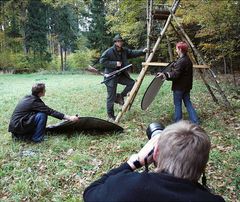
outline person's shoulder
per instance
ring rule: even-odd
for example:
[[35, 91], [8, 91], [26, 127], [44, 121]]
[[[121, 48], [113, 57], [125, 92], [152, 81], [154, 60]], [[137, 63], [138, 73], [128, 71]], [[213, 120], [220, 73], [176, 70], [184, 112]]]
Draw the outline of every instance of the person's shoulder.
[[133, 50], [127, 47], [122, 47], [122, 51], [124, 52], [128, 52]]
[[34, 95], [29, 94], [27, 95], [26, 95], [21, 99], [24, 100], [30, 100], [34, 99], [33, 96]]
[[186, 67], [187, 66], [192, 66], [192, 63], [188, 55], [184, 55], [178, 59], [175, 63], [174, 65], [175, 67], [178, 66], [182, 68]]
[[112, 54], [113, 50], [113, 47], [111, 47], [107, 49], [102, 53], [101, 57], [106, 57], [108, 55]]
[[152, 179], [151, 175], [153, 175], [152, 173], [142, 172], [132, 172], [132, 171], [130, 172], [125, 170], [123, 171], [118, 175], [121, 176], [125, 176], [125, 178], [128, 182], [129, 183], [133, 185], [134, 187], [137, 184], [142, 184], [143, 182], [143, 184]]
[[122, 178], [120, 177], [118, 181], [121, 181], [123, 185], [124, 184], [127, 184], [129, 188], [127, 189], [134, 190], [136, 189], [136, 187], [141, 190], [141, 187], [144, 188], [146, 183], [148, 184], [148, 178], [144, 177], [146, 176], [141, 173], [137, 172], [127, 172], [129, 173], [124, 173], [124, 178]]
[[27, 98], [30, 102], [39, 103], [44, 103], [39, 96], [31, 95], [30, 94], [28, 98]]
[[214, 191], [207, 187], [202, 185], [199, 183], [192, 185], [195, 186], [197, 189], [196, 188], [197, 192], [195, 193], [198, 193], [198, 196], [202, 196], [202, 200], [205, 201], [220, 202], [225, 202], [225, 201], [222, 196], [215, 194]]
[[104, 51], [106, 53], [114, 51], [114, 46], [110, 47]]
[[193, 65], [193, 64], [189, 56], [187, 54], [184, 58], [184, 59], [187, 64], [188, 65], [192, 67]]
[[182, 60], [187, 61], [191, 61], [190, 56], [189, 58], [188, 54], [184, 54], [181, 58]]
[[225, 201], [222, 196], [214, 194], [214, 193], [209, 192], [208, 195], [209, 196], [206, 196], [202, 195], [205, 200], [204, 201], [220, 202], [225, 202]]
[[216, 197], [217, 202], [225, 202], [224, 198], [223, 197], [219, 195], [215, 195]]
[[41, 98], [39, 96], [33, 95], [29, 95], [30, 100], [31, 99], [38, 100]]

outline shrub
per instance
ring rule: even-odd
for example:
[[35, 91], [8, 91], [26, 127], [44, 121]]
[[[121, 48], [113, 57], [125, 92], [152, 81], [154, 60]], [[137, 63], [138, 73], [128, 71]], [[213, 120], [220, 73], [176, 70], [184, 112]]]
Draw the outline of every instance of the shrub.
[[77, 50], [76, 52], [69, 55], [67, 61], [67, 69], [70, 70], [81, 70], [86, 68], [91, 64], [91, 60], [96, 51], [94, 50], [84, 49], [86, 50]]
[[38, 71], [42, 69], [48, 69], [50, 58], [51, 60], [51, 56], [47, 53], [41, 56], [34, 56], [30, 54], [26, 56], [26, 55], [19, 53], [13, 53], [9, 51], [5, 51], [0, 53], [0, 70], [7, 71], [13, 71], [16, 73], [34, 72]]

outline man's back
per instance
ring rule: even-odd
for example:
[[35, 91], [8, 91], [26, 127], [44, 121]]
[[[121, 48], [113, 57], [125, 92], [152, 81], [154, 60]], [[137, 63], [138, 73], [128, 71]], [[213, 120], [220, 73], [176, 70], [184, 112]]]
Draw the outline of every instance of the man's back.
[[88, 187], [84, 193], [84, 198], [85, 202], [90, 201], [157, 201], [162, 202], [171, 201], [171, 202], [178, 201], [193, 201], [210, 202], [208, 201], [217, 202], [222, 202], [224, 201], [222, 197], [215, 195], [211, 193], [198, 183], [193, 183], [188, 180], [177, 178], [171, 175], [163, 173], [152, 173], [142, 172], [144, 173], [133, 172], [129, 166], [125, 163], [118, 168], [111, 170], [108, 174], [104, 175], [101, 179], [95, 182]]
[[31, 118], [32, 117], [34, 113], [32, 107], [33, 109], [33, 103], [37, 100], [41, 101], [39, 97], [31, 95], [27, 95], [18, 103], [12, 115], [9, 126], [9, 132], [13, 132], [13, 133], [17, 132], [20, 134], [24, 133], [34, 128], [34, 126], [32, 123], [32, 119], [35, 117]]

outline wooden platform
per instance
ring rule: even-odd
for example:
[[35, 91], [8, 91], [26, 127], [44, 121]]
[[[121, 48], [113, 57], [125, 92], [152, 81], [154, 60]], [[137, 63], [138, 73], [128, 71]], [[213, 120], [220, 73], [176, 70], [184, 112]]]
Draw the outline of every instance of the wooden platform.
[[[152, 62], [146, 63], [148, 62], [143, 62], [142, 65], [145, 66], [159, 66], [159, 67], [163, 66], [167, 66], [169, 63], [156, 62]], [[203, 65], [199, 65], [193, 64], [194, 69], [195, 68], [202, 69], [208, 69], [211, 67], [209, 66]]]
[[152, 14], [153, 14], [153, 18], [157, 20], [166, 20], [170, 14], [170, 11], [166, 9], [162, 9], [158, 8], [159, 9], [155, 9]]

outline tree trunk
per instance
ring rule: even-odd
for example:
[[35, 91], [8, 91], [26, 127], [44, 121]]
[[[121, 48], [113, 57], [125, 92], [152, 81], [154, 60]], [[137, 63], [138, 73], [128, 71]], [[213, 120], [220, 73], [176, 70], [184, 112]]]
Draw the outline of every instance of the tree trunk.
[[233, 77], [233, 82], [235, 87], [237, 87], [236, 77], [233, 65], [232, 57], [231, 56], [229, 57], [230, 63], [230, 71]]
[[66, 65], [67, 57], [67, 51], [68, 50], [64, 49], [64, 68], [66, 71], [67, 63]]
[[174, 60], [172, 48], [168, 35], [166, 33], [167, 43], [168, 47], [168, 51], [171, 63], [173, 60]]
[[[224, 69], [224, 73], [226, 76], [227, 72], [227, 68], [226, 59], [224, 55], [223, 56]], [[222, 54], [224, 54], [223, 51]]]
[[63, 58], [63, 49], [61, 45], [60, 46], [60, 50], [61, 64], [61, 70], [64, 71]]
[[21, 2], [20, 5], [20, 11], [21, 15], [20, 20], [20, 32], [22, 36], [23, 40], [23, 46], [22, 44], [24, 53], [26, 56], [28, 53], [28, 49], [26, 45], [26, 39], [25, 28], [25, 24], [27, 12], [26, 7], [27, 5], [23, 3], [25, 2]]

